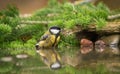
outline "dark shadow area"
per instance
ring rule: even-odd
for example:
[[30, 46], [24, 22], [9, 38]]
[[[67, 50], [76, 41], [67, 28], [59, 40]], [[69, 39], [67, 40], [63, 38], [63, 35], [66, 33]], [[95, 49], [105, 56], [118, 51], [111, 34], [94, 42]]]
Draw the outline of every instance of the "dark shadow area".
[[102, 37], [98, 34], [96, 33], [98, 32], [92, 31], [84, 30], [80, 32], [78, 32], [77, 31], [76, 36], [80, 41], [83, 37], [84, 38], [91, 40], [92, 42], [96, 42], [94, 41], [98, 40], [98, 38]]

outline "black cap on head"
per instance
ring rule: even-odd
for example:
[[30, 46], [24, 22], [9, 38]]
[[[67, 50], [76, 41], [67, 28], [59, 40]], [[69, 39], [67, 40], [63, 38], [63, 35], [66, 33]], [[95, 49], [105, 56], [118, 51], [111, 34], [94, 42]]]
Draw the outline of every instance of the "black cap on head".
[[51, 27], [50, 28], [50, 29], [54, 29], [61, 30], [61, 28], [57, 26], [53, 26]]
[[51, 34], [55, 34], [56, 35], [60, 33], [61, 32], [61, 28], [57, 26], [54, 26], [50, 27], [49, 31]]

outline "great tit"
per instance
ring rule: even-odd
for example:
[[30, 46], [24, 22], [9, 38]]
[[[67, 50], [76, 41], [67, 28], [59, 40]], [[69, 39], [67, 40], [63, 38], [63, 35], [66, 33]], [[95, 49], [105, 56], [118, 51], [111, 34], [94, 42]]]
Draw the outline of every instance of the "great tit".
[[58, 43], [60, 39], [60, 36], [61, 28], [56, 26], [51, 26], [53, 27], [50, 27], [48, 31], [44, 33], [44, 34], [40, 39], [38, 43], [36, 45], [36, 49], [39, 50], [41, 48], [48, 48], [55, 47]]

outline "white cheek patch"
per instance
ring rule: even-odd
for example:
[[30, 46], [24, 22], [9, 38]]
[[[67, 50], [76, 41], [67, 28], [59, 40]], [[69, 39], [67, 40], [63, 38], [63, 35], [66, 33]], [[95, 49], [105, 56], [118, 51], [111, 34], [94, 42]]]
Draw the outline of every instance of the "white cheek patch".
[[37, 53], [39, 53], [39, 50], [36, 50]]
[[53, 69], [60, 68], [61, 65], [57, 62], [51, 65], [52, 70]]
[[37, 43], [36, 46], [39, 46], [39, 43]]
[[54, 34], [58, 34], [59, 32], [59, 30], [53, 29], [49, 30]]

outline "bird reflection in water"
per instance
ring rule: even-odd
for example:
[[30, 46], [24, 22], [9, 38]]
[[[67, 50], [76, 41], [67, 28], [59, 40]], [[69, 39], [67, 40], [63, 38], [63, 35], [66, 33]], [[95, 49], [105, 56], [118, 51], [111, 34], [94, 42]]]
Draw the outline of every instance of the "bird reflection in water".
[[42, 61], [51, 69], [57, 69], [61, 68], [61, 60], [60, 55], [55, 51], [57, 50], [51, 49], [39, 49], [41, 50], [37, 50], [37, 52], [41, 57]]

